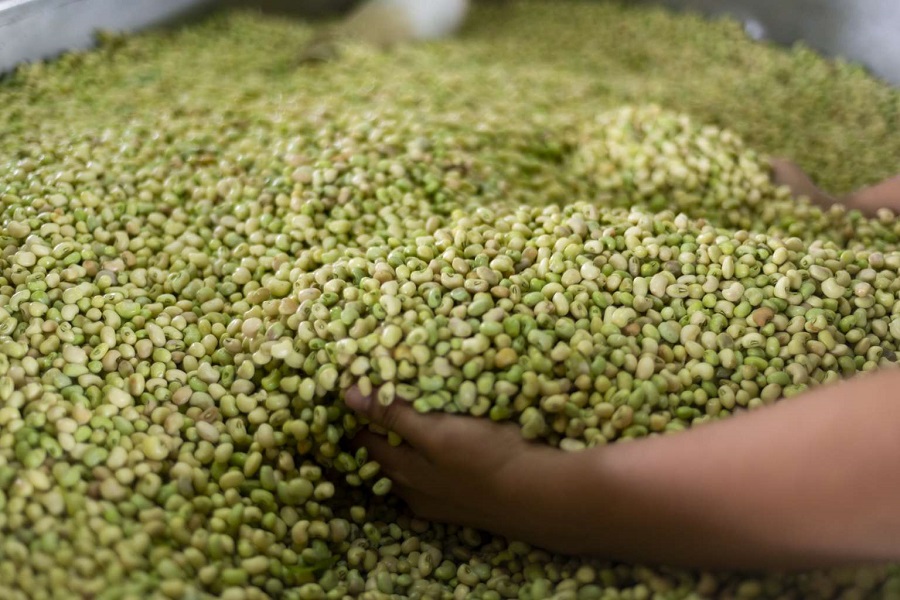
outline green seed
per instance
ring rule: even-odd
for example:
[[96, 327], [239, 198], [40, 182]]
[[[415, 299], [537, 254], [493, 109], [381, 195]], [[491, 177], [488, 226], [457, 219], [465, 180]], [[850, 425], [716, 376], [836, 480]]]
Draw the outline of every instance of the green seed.
[[145, 437], [141, 447], [144, 455], [150, 460], [159, 461], [163, 460], [168, 456], [169, 452], [167, 448], [159, 438], [152, 436]]
[[[350, 438], [367, 430], [396, 446], [405, 442], [350, 410], [344, 399], [353, 384], [381, 405], [410, 402], [415, 410], [513, 422], [527, 439], [568, 451], [683, 430], [895, 362], [900, 336], [896, 219], [813, 207], [771, 184], [767, 161], [732, 132], [702, 123], [726, 123], [761, 149], [788, 148], [829, 189], [850, 189], [884, 176], [900, 149], [892, 124], [895, 93], [856, 68], [837, 68], [805, 49], [778, 51], [736, 36], [736, 25], [602, 3], [535, 2], [508, 11], [479, 9], [466, 37], [403, 51], [404, 73], [397, 78], [397, 54], [354, 51], [324, 69], [291, 68], [297, 39], [318, 34], [313, 25], [227, 12], [172, 35], [102, 36], [100, 49], [22, 67], [1, 84], [0, 189], [0, 531], [0, 579], [6, 595], [49, 598], [62, 588], [79, 597], [345, 598], [379, 594], [420, 598], [504, 598], [795, 597], [891, 595], [897, 574], [890, 568], [804, 575], [707, 574], [571, 559], [469, 529], [413, 518], [368, 450], [349, 450]], [[653, 106], [617, 106], [638, 97], [690, 110], [697, 120]], [[788, 127], [759, 127], [758, 114], [777, 114]]]

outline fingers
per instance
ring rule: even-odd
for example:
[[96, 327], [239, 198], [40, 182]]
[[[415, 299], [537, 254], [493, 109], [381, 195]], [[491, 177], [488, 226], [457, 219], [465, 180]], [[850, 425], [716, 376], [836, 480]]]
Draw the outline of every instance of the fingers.
[[428, 416], [417, 413], [407, 402], [396, 399], [388, 406], [384, 406], [371, 396], [363, 396], [358, 387], [354, 386], [345, 394], [345, 402], [351, 409], [365, 416], [374, 423], [398, 434], [415, 447], [420, 448], [428, 446], [428, 437], [434, 423], [429, 423]]
[[384, 474], [397, 484], [404, 487], [422, 489], [429, 479], [429, 472], [432, 468], [424, 457], [413, 448], [407, 445], [392, 446], [385, 437], [368, 431], [362, 431], [354, 439], [354, 444], [363, 446], [368, 449], [370, 459], [380, 464]]

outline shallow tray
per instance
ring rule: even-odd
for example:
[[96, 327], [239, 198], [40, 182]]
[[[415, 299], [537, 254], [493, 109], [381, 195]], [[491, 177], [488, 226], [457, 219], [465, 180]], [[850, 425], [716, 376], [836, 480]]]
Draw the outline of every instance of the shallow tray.
[[843, 57], [866, 65], [874, 74], [895, 85], [900, 85], [900, 0], [645, 0], [663, 4], [677, 9], [692, 10], [711, 15], [727, 15], [741, 20], [750, 34], [755, 37], [789, 45], [801, 40], [826, 55], [834, 57]]
[[94, 32], [99, 29], [115, 31], [133, 31], [183, 18], [205, 6], [211, 5], [213, 0], [0, 0], [0, 74], [10, 70], [20, 63], [54, 57], [65, 51], [89, 48], [94, 42]]

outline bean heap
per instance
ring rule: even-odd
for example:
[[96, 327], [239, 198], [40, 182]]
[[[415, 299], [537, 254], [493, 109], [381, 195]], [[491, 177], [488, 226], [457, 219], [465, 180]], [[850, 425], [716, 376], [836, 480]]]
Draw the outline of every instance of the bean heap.
[[[888, 211], [872, 221], [838, 207], [824, 212], [770, 184], [763, 155], [747, 148], [738, 134], [675, 112], [635, 102], [634, 89], [663, 102], [669, 98], [644, 62], [656, 53], [650, 40], [734, 52], [735, 74], [748, 62], [795, 76], [788, 85], [817, 87], [819, 73], [830, 72], [825, 99], [843, 98], [853, 88], [871, 92], [842, 113], [869, 117], [870, 139], [844, 140], [855, 163], [830, 177], [843, 182], [897, 166], [877, 163], [869, 147], [900, 107], [899, 97], [852, 67], [830, 64], [803, 51], [785, 55], [741, 40], [732, 24], [711, 24], [650, 9], [530, 2], [480, 12], [467, 38], [383, 55], [350, 47], [342, 61], [318, 70], [293, 70], [289, 56], [312, 32], [308, 26], [231, 13], [179, 32], [107, 40], [99, 50], [22, 68], [0, 87], [8, 133], [0, 142], [0, 598], [332, 599], [339, 598], [600, 599], [900, 597], [900, 572], [895, 566], [791, 575], [716, 574], [564, 557], [480, 531], [417, 520], [393, 495], [377, 464], [345, 442], [364, 426], [343, 405], [343, 392], [355, 382], [387, 402], [520, 424], [524, 437], [570, 450], [682, 430], [801, 393], [810, 387], [895, 364], [900, 343], [900, 228]], [[822, 128], [791, 132], [812, 162], [828, 166], [842, 154], [813, 157], [828, 115], [798, 103], [785, 108], [788, 119]], [[629, 45], [607, 77], [578, 67], [608, 59], [603, 41], [591, 47], [598, 26], [610, 35], [647, 28], [647, 40]], [[517, 53], [556, 44], [563, 29], [568, 37], [553, 62], [520, 65]], [[749, 83], [717, 75], [710, 99]], [[628, 69], [648, 73], [642, 84], [626, 76]], [[762, 102], [779, 103], [777, 89]]]

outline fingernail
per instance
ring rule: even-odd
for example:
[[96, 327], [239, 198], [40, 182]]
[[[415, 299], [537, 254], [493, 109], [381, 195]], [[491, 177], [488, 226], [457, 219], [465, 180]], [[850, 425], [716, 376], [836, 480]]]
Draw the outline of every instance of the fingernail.
[[357, 412], [366, 413], [371, 405], [371, 398], [363, 395], [358, 388], [354, 387], [347, 391], [345, 398], [345, 402], [349, 408]]

